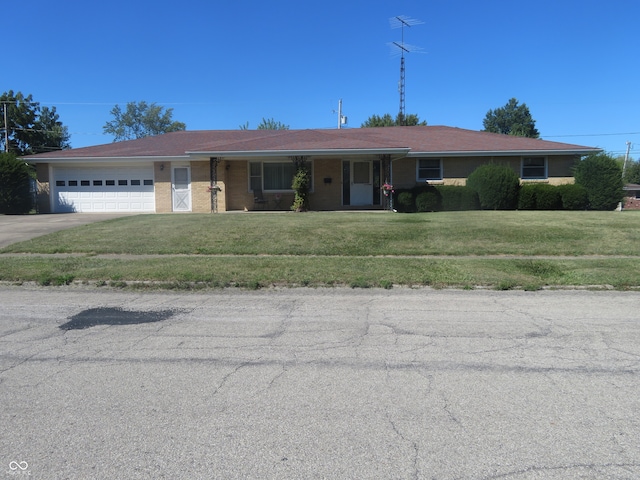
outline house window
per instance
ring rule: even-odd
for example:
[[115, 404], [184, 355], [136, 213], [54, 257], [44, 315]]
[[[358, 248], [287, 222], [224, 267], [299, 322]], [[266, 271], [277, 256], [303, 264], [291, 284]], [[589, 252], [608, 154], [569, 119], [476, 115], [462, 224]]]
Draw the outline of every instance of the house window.
[[547, 179], [547, 159], [544, 157], [526, 157], [522, 159], [522, 166], [521, 179]]
[[435, 180], [442, 180], [442, 163], [441, 159], [437, 158], [424, 158], [422, 159], [418, 159], [417, 164], [417, 177], [418, 181]]
[[60, 187], [64, 187], [65, 185], [65, 181], [63, 180], [57, 180], [56, 182], [56, 186]]
[[275, 191], [292, 190], [292, 183], [296, 168], [294, 162], [250, 162], [249, 175], [250, 173], [249, 184], [251, 190]]
[[262, 189], [262, 164], [258, 162], [250, 162], [250, 190], [253, 191]]

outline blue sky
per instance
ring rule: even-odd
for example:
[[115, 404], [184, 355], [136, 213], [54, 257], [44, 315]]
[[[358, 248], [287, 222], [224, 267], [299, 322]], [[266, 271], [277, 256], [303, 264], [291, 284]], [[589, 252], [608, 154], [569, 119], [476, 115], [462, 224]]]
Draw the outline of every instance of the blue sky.
[[63, 123], [70, 129], [72, 148], [111, 142], [113, 138], [102, 133], [114, 105], [143, 100], [172, 108], [174, 120], [185, 122], [188, 129], [236, 129], [245, 122], [255, 129], [263, 117], [282, 121], [293, 129], [336, 128], [339, 98], [350, 128], [359, 127], [371, 114], [397, 113], [399, 106], [398, 84], [400, 59], [387, 44], [400, 40], [401, 31], [390, 27], [389, 18], [401, 14], [425, 23], [405, 29], [405, 42], [423, 49], [406, 55], [406, 110], [431, 124], [480, 130], [487, 111], [504, 105], [512, 96], [528, 106], [543, 139], [600, 147], [619, 156], [625, 153], [627, 140], [633, 143], [631, 158], [640, 157], [640, 74], [639, 37], [640, 3], [635, 0], [540, 0], [535, 2], [447, 0], [411, 0], [235, 1], [183, 0], [179, 2], [123, 0], [104, 2], [34, 0], [14, 9], [3, 27], [3, 37], [10, 48], [1, 65], [2, 91], [12, 90], [30, 94], [42, 105], [55, 105]]

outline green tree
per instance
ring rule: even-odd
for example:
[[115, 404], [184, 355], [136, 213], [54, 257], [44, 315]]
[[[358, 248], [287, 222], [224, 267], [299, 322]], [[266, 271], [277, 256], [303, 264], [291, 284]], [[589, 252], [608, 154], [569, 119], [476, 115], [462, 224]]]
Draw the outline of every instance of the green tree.
[[[266, 119], [262, 117], [262, 120], [256, 129], [261, 130], [289, 130], [290, 126], [282, 123], [282, 122], [274, 120], [273, 118]], [[238, 126], [240, 130], [249, 130], [249, 123], [248, 121], [244, 124]]]
[[517, 99], [511, 98], [505, 106], [492, 110], [487, 113], [483, 122], [484, 131], [488, 132], [535, 138], [539, 138], [539, 132], [535, 127], [535, 123], [526, 104], [519, 105]]
[[587, 191], [590, 208], [596, 210], [613, 210], [623, 198], [623, 190], [622, 169], [613, 156], [602, 152], [589, 155], [581, 159], [575, 167], [574, 176], [576, 183], [585, 187]]
[[154, 103], [148, 103], [145, 101], [127, 103], [125, 112], [117, 104], [110, 112], [114, 117], [112, 121], [108, 121], [103, 127], [104, 134], [109, 134], [114, 136], [114, 142], [142, 138], [177, 131], [181, 131], [186, 129], [185, 123], [172, 120], [173, 112], [172, 108], [167, 109]]
[[625, 183], [636, 184], [640, 184], [640, 160], [638, 161], [628, 160], [625, 171], [624, 180]]
[[[0, 116], [0, 128], [2, 132], [0, 140], [1, 150], [13, 152], [18, 156], [22, 156], [55, 150], [70, 149], [68, 128], [62, 124], [56, 111], [56, 107], [40, 107], [40, 103], [33, 101], [32, 95], [25, 96], [20, 92], [9, 91], [0, 95], [0, 102], [3, 110]], [[8, 149], [5, 143], [5, 128], [8, 139]], [[5, 125], [5, 109], [6, 113], [7, 125]]]
[[424, 126], [428, 124], [425, 120], [421, 122], [417, 114], [409, 114], [405, 116], [399, 113], [395, 119], [389, 114], [387, 113], [382, 116], [374, 115], [370, 116], [361, 126], [362, 128], [381, 127], [398, 126], [402, 125], [409, 126]]
[[14, 153], [0, 153], [0, 213], [9, 214], [22, 214], [27, 213], [31, 210], [33, 202], [33, 197], [31, 193], [31, 187], [32, 169], [22, 160], [18, 159]]
[[272, 118], [268, 119], [263, 118], [261, 122], [256, 129], [261, 130], [289, 130], [289, 125], [286, 125], [281, 122], [277, 121]]

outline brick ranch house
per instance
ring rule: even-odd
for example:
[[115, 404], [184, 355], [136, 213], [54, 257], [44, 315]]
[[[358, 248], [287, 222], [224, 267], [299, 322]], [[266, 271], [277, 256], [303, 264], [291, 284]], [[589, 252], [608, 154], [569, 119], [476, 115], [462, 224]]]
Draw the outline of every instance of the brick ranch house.
[[291, 180], [298, 162], [306, 162], [313, 174], [309, 205], [315, 210], [384, 209], [386, 202], [380, 186], [388, 181], [398, 188], [409, 188], [419, 184], [464, 185], [469, 174], [479, 166], [491, 162], [509, 165], [526, 182], [545, 182], [553, 185], [573, 182], [572, 167], [581, 156], [600, 151], [596, 148], [440, 126], [398, 127], [345, 129], [197, 131], [182, 131], [134, 140], [28, 156], [24, 160], [36, 166], [39, 212], [220, 212], [234, 210], [288, 210], [293, 200]]

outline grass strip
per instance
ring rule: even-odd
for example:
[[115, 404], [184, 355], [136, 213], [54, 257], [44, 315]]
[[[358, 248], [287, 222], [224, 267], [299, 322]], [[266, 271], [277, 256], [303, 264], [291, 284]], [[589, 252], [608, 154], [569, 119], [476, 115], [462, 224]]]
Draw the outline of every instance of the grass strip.
[[215, 288], [230, 287], [257, 288], [275, 286], [348, 286], [362, 288], [375, 287], [390, 288], [394, 285], [472, 288], [480, 286], [502, 289], [523, 288], [527, 290], [536, 290], [543, 287], [573, 287], [610, 286], [620, 289], [640, 287], [640, 259], [579, 258], [558, 260], [550, 259], [489, 259], [477, 258], [435, 259], [379, 257], [200, 257], [196, 256], [128, 259], [108, 259], [89, 256], [64, 258], [52, 257], [25, 256], [0, 258], [0, 282], [35, 282], [42, 285], [64, 285], [75, 281], [98, 285], [131, 286], [133, 281], [159, 284], [164, 288]]

